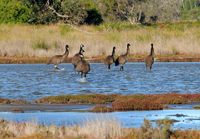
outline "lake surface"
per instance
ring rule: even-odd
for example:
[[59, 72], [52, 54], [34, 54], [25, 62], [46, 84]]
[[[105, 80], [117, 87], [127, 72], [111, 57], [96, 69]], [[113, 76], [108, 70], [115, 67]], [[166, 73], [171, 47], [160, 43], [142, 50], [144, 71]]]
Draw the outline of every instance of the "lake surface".
[[[32, 121], [36, 122], [40, 124], [52, 125], [52, 124], [60, 126], [65, 125], [70, 126], [75, 125], [79, 125], [83, 124], [88, 121], [96, 120], [97, 119], [104, 120], [109, 119], [113, 119], [121, 123], [122, 127], [139, 127], [143, 124], [144, 118], [150, 120], [155, 127], [155, 120], [164, 119], [168, 118], [169, 119], [173, 119], [178, 121], [174, 123], [173, 128], [176, 129], [200, 129], [200, 110], [194, 110], [182, 109], [180, 110], [168, 110], [146, 111], [137, 111], [121, 112], [105, 113], [101, 113], [79, 112], [33, 112], [27, 113], [29, 112], [23, 113], [22, 113], [0, 112], [0, 119], [4, 119], [14, 121], [20, 122], [23, 121], [27, 121], [31, 122]], [[178, 114], [180, 116], [175, 116]]]
[[112, 68], [110, 71], [106, 68], [104, 64], [91, 64], [91, 71], [89, 75], [88, 73], [87, 82], [79, 77], [81, 76], [75, 73], [71, 64], [63, 64], [59, 66], [65, 70], [59, 71], [54, 71], [53, 65], [39, 64], [10, 64], [8, 65], [4, 64], [0, 65], [0, 97], [31, 100], [46, 96], [72, 94], [97, 93], [103, 93], [107, 94], [111, 93], [132, 94], [142, 93], [144, 94], [177, 92], [178, 93], [196, 93], [200, 92], [200, 63], [166, 63], [156, 62], [151, 73], [146, 71], [144, 63], [126, 63], [124, 71], [119, 71], [119, 67], [112, 66]]

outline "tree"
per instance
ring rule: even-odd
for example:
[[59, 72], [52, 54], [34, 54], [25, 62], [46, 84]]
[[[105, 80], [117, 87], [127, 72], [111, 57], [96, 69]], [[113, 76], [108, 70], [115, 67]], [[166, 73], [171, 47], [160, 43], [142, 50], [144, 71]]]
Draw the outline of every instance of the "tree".
[[136, 0], [134, 1], [130, 0], [126, 0], [120, 1], [122, 0], [117, 0], [117, 10], [118, 15], [121, 19], [125, 19], [129, 21], [131, 23], [139, 22], [143, 24], [146, 23], [151, 22], [155, 22], [155, 20], [164, 21], [169, 21], [176, 20], [180, 17], [181, 1], [182, 0]]
[[24, 5], [21, 1], [17, 0], [0, 0], [0, 23], [23, 23], [27, 22], [30, 18], [32, 14], [32, 10], [27, 7], [29, 6]]

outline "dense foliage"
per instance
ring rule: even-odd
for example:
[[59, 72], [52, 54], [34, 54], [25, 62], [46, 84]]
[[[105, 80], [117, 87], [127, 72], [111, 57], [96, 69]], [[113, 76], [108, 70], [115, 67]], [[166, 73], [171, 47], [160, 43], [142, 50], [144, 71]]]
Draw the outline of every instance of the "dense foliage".
[[0, 23], [23, 23], [44, 24], [55, 23], [60, 22], [72, 24], [91, 24], [98, 25], [102, 23], [102, 22], [125, 21], [132, 23], [138, 22], [142, 24], [150, 24], [158, 21], [163, 22], [178, 21], [183, 19], [186, 20], [200, 20], [200, 0], [122, 0], [61, 0], [0, 0]]
[[21, 1], [15, 0], [0, 0], [0, 23], [13, 23], [11, 22], [17, 23], [21, 23], [28, 22], [28, 21], [31, 17], [32, 13], [32, 9], [28, 9], [30, 8]]

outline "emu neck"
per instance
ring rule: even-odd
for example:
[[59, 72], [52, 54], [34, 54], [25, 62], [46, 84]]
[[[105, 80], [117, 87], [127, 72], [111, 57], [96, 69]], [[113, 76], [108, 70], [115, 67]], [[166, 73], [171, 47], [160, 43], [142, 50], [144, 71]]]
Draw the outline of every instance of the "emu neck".
[[115, 52], [114, 48], [112, 52], [112, 57], [114, 57], [115, 53]]
[[126, 55], [129, 55], [130, 52], [130, 48], [128, 46], [127, 49]]
[[152, 46], [150, 54], [152, 56], [154, 56], [154, 48]]
[[79, 53], [81, 56], [82, 52], [82, 48], [80, 48]]
[[63, 55], [69, 54], [68, 53], [68, 49], [66, 47], [64, 54]]

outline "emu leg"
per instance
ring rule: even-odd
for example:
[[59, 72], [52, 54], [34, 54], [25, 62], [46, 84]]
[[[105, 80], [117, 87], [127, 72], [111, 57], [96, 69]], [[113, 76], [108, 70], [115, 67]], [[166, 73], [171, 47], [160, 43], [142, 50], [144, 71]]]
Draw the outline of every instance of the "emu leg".
[[146, 65], [146, 71], [148, 71], [148, 67], [149, 68], [147, 64]]
[[111, 69], [111, 67], [112, 66], [108, 65], [108, 69]]
[[[74, 71], [76, 75], [76, 65], [74, 65]], [[80, 73], [78, 72], [77, 72], [78, 74]]]
[[60, 69], [57, 64], [55, 65], [54, 66], [55, 71], [56, 70], [60, 70]]
[[152, 68], [152, 64], [149, 68], [150, 72]]
[[122, 72], [124, 69], [124, 67], [122, 65], [121, 68]]

